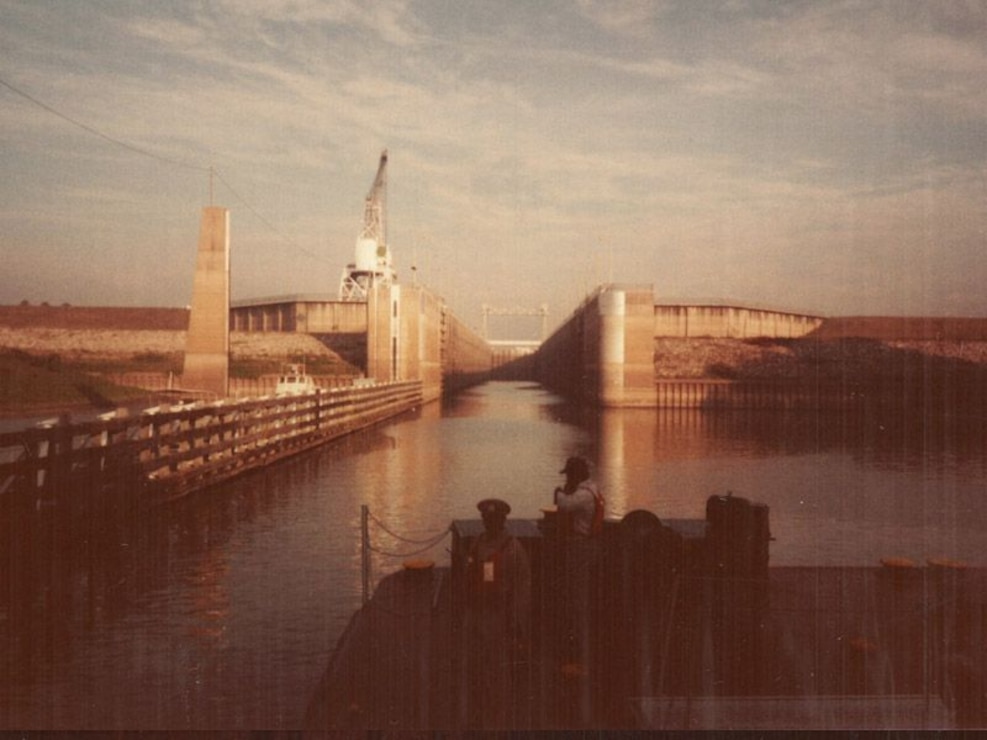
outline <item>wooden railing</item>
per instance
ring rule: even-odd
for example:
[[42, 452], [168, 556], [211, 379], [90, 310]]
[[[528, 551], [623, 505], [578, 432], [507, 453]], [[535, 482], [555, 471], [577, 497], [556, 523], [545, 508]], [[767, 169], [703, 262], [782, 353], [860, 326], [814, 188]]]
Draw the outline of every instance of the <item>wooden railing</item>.
[[73, 423], [66, 418], [53, 419], [22, 431], [0, 434], [0, 495], [26, 490], [33, 492], [40, 505], [71, 495], [122, 485], [138, 485], [144, 502], [154, 503], [178, 497], [369, 426], [418, 406], [423, 399], [420, 380], [332, 389], [301, 396], [260, 398], [152, 408], [135, 415], [106, 414], [93, 421]]
[[[182, 376], [167, 372], [125, 372], [123, 373], [93, 373], [98, 377], [119, 385], [154, 391], [162, 391], [175, 390], [177, 394], [183, 387]], [[280, 374], [267, 374], [249, 378], [230, 377], [228, 381], [228, 396], [236, 398], [273, 394], [280, 379]], [[354, 376], [344, 375], [314, 375], [313, 379], [317, 387], [325, 389], [350, 386], [358, 379]]]

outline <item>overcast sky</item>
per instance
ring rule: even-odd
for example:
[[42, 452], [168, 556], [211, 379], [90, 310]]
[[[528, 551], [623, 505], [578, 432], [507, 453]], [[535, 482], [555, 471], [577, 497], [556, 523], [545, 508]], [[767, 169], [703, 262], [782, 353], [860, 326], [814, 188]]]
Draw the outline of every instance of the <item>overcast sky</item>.
[[200, 209], [210, 203], [209, 168], [215, 167], [214, 203], [231, 209], [233, 299], [296, 293], [335, 294], [362, 223], [363, 204], [383, 149], [389, 149], [388, 230], [400, 282], [416, 278], [444, 297], [459, 316], [478, 327], [481, 305], [535, 307], [548, 303], [553, 325], [601, 282], [654, 284], [657, 301], [725, 301], [826, 315], [987, 315], [987, 1], [967, 0], [842, 2], [499, 0], [495, 2], [431, 1], [223, 0], [212, 2], [0, 0], [0, 302], [181, 306], [190, 301]]

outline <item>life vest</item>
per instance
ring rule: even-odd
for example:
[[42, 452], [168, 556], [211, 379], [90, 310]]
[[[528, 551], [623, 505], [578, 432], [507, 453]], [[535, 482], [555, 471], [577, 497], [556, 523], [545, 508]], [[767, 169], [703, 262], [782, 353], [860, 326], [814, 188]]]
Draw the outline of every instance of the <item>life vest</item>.
[[467, 564], [467, 587], [469, 596], [474, 605], [484, 604], [490, 606], [503, 602], [506, 598], [508, 593], [508, 585], [504, 567], [506, 548], [512, 537], [506, 535], [495, 551], [482, 560], [478, 556], [478, 540], [471, 549]]
[[[591, 486], [579, 484], [575, 490], [583, 490], [590, 493], [594, 502], [594, 508], [590, 522], [588, 536], [594, 536], [600, 534], [603, 529], [605, 514], [605, 500], [601, 493]], [[566, 537], [572, 537], [574, 533], [572, 518], [576, 515], [574, 509], [565, 512], [561, 512], [559, 529], [559, 533]], [[563, 493], [563, 489], [559, 488], [555, 491], [555, 501], [558, 505], [559, 495]]]

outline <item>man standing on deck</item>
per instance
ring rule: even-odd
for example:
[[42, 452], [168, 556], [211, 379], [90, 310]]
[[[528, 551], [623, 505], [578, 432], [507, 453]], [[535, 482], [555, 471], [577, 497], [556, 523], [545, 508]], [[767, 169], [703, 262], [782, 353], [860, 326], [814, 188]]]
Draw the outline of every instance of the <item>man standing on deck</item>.
[[517, 727], [516, 667], [530, 639], [531, 577], [529, 558], [522, 544], [506, 530], [505, 524], [510, 505], [499, 499], [485, 499], [477, 504], [482, 517], [484, 528], [471, 547], [467, 562], [467, 635], [470, 642], [468, 649], [468, 718], [481, 728], [497, 729]]
[[564, 485], [555, 489], [554, 502], [565, 522], [565, 528], [570, 535], [579, 538], [585, 538], [596, 534], [602, 522], [603, 501], [596, 485], [591, 479], [588, 462], [582, 457], [569, 457], [560, 473], [566, 475], [566, 481]]
[[569, 687], [566, 711], [573, 722], [586, 724], [592, 721], [592, 694], [591, 687], [593, 607], [591, 596], [596, 580], [598, 553], [597, 536], [602, 528], [605, 502], [591, 478], [588, 461], [580, 457], [569, 457], [560, 473], [566, 476], [565, 484], [555, 489], [554, 500], [561, 522], [560, 559], [563, 589], [560, 626], [563, 640], [562, 671]]

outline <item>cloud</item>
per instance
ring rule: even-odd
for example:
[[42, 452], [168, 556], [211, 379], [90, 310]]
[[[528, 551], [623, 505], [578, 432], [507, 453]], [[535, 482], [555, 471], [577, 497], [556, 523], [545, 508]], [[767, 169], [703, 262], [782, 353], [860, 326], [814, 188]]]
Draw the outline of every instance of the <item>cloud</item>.
[[[56, 15], [31, 4], [11, 4], [0, 33], [0, 74], [76, 120], [152, 154], [146, 157], [101, 139], [3, 91], [0, 124], [8, 182], [0, 186], [0, 245], [54, 263], [73, 238], [104, 240], [108, 261], [135, 248], [153, 265], [164, 244], [174, 253], [193, 250], [199, 209], [208, 198], [208, 168], [216, 167], [215, 198], [233, 210], [237, 297], [292, 292], [335, 292], [339, 271], [349, 259], [380, 149], [391, 149], [389, 224], [399, 270], [418, 260], [418, 278], [454, 292], [468, 314], [471, 300], [509, 289], [517, 302], [559, 306], [613, 272], [623, 280], [662, 282], [662, 291], [789, 299], [802, 295], [813, 310], [866, 312], [913, 305], [928, 310], [987, 303], [962, 297], [961, 287], [984, 277], [984, 123], [987, 24], [980, 4], [716, 3], [669, 2], [424, 5], [403, 2], [229, 1], [204, 6], [106, 3], [97, 17], [74, 8]], [[180, 279], [154, 287], [160, 302], [185, 303], [188, 286]], [[0, 300], [24, 292], [8, 278], [0, 281]], [[63, 299], [85, 303], [81, 280]], [[38, 199], [50, 199], [48, 224], [38, 217]], [[916, 282], [907, 265], [931, 263]], [[51, 281], [48, 291], [64, 291], [73, 281]]]
[[579, 14], [603, 31], [627, 38], [646, 39], [653, 33], [654, 25], [661, 20], [664, 15], [673, 9], [674, 3], [657, 0], [621, 0], [604, 4], [590, 0], [579, 0], [574, 4]]

